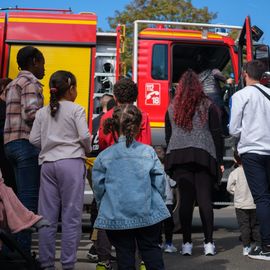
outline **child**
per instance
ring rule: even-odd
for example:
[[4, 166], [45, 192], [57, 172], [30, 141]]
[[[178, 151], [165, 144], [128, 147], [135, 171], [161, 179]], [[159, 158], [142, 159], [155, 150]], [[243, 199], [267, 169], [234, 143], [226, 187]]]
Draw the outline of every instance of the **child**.
[[[94, 223], [97, 216], [98, 211], [96, 205], [95, 199], [94, 198], [91, 204], [90, 215], [91, 228], [90, 237], [93, 243], [90, 248], [87, 254], [87, 258], [88, 258], [90, 262], [98, 263], [103, 261], [111, 260], [109, 261], [114, 261], [117, 259], [111, 255], [111, 245], [107, 236], [105, 230], [98, 230], [93, 228]], [[114, 99], [112, 95], [105, 93], [101, 98], [100, 103], [102, 107], [102, 112], [97, 117], [93, 119], [92, 138], [92, 150], [91, 155], [92, 157], [87, 159], [88, 165], [90, 160], [94, 162], [95, 159], [99, 152], [99, 131], [98, 133], [101, 118], [107, 111], [112, 109], [116, 104]], [[92, 183], [91, 174], [92, 166], [89, 166], [88, 175], [88, 179], [91, 189], [92, 187]]]
[[[135, 82], [128, 78], [122, 78], [115, 83], [113, 89], [113, 95], [117, 105], [132, 104], [137, 101], [138, 93], [138, 87]], [[102, 117], [100, 122], [99, 131], [99, 151], [103, 150], [110, 146], [114, 143], [114, 138], [117, 134], [108, 133], [110, 134], [104, 134], [103, 126], [103, 122], [108, 118], [112, 117], [113, 110], [111, 109], [106, 112]], [[142, 120], [140, 130], [137, 134], [136, 141], [146, 144], [151, 145], [151, 131], [149, 118], [147, 113], [141, 111], [142, 115]]]
[[91, 141], [84, 110], [81, 106], [74, 103], [77, 96], [76, 79], [74, 75], [67, 71], [58, 71], [52, 74], [49, 82], [50, 90], [50, 104], [38, 111], [30, 135], [30, 142], [41, 149], [38, 162], [42, 165], [41, 170], [41, 178], [38, 209], [40, 214], [51, 223], [51, 227], [39, 230], [39, 255], [41, 267], [50, 269], [54, 269], [55, 259], [55, 237], [57, 230], [58, 219], [61, 208], [62, 226], [61, 263], [63, 269], [73, 269], [76, 261], [76, 254], [81, 234], [81, 226], [85, 178], [85, 154], [89, 154], [91, 147]]
[[254, 203], [253, 198], [249, 189], [248, 185], [241, 162], [240, 158], [236, 150], [234, 156], [235, 161], [238, 167], [230, 173], [227, 184], [227, 191], [234, 195], [234, 204], [237, 218], [240, 229], [243, 246], [243, 255], [246, 256], [248, 255], [251, 249], [251, 242], [254, 241], [256, 246], [260, 246], [260, 239], [259, 226], [258, 221], [256, 217], [256, 206]]
[[158, 245], [161, 225], [161, 221], [169, 217], [170, 215], [163, 200], [165, 197], [165, 183], [162, 165], [152, 147], [138, 142], [134, 139], [140, 130], [142, 115], [139, 109], [135, 106], [131, 104], [126, 104], [115, 107], [111, 118], [106, 119], [104, 123], [104, 134], [111, 132], [117, 135], [116, 143], [106, 149], [100, 153], [95, 161], [92, 173], [93, 185], [93, 189], [99, 211], [98, 216], [95, 222], [95, 227], [106, 230], [108, 237], [112, 244], [116, 249], [117, 261], [119, 269], [135, 269], [135, 259], [136, 243], [146, 267], [146, 269], [164, 269], [164, 265], [161, 250]]
[[[162, 224], [164, 228], [165, 236], [165, 245], [163, 244], [162, 237], [162, 231], [161, 229], [160, 240], [160, 244], [161, 248], [164, 248], [164, 252], [168, 253], [172, 253], [177, 251], [176, 247], [174, 246], [172, 242], [174, 225], [173, 217], [171, 216], [170, 217], [163, 221]], [[166, 182], [166, 200], [165, 202], [168, 209], [171, 215], [172, 215], [174, 200], [172, 187], [173, 189], [176, 185], [176, 182], [170, 178], [167, 174], [165, 174]], [[165, 153], [165, 149], [161, 146], [155, 146], [154, 148], [156, 152], [158, 157], [162, 164], [164, 163]]]
[[[38, 208], [38, 203], [40, 176], [40, 167], [38, 161], [39, 150], [29, 142], [29, 136], [35, 117], [37, 111], [43, 107], [44, 98], [43, 97], [43, 86], [40, 81], [44, 77], [45, 67], [45, 60], [41, 51], [35, 47], [29, 46], [25, 46], [20, 49], [17, 54], [17, 61], [19, 72], [17, 76], [5, 89], [6, 115], [4, 130], [4, 148], [7, 159], [9, 160], [14, 172], [18, 198], [26, 208], [36, 213]], [[21, 248], [30, 255], [31, 251], [31, 245], [32, 237], [30, 232], [24, 231], [18, 234], [16, 238]]]

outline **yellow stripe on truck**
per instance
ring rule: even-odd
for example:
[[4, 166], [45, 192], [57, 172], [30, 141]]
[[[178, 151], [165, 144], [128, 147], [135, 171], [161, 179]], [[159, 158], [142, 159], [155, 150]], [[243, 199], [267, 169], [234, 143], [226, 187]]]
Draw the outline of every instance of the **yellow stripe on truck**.
[[13, 17], [15, 18], [10, 18], [9, 17], [8, 22], [25, 23], [46, 23], [57, 24], [61, 24], [86, 25], [96, 25], [97, 23], [96, 21], [92, 20], [93, 21], [83, 20], [74, 20], [56, 19], [49, 19], [43, 18], [45, 19], [29, 18], [17, 18]]
[[[200, 33], [189, 33], [185, 32], [181, 33], [177, 32], [169, 32], [151, 31], [143, 31], [139, 33], [141, 34], [139, 35], [146, 35], [152, 36], [150, 35], [160, 36], [177, 37], [197, 37], [201, 38], [202, 36], [202, 34]], [[210, 33], [206, 36], [209, 38], [215, 38], [222, 39], [222, 37], [216, 34], [210, 34]]]
[[152, 127], [161, 128], [161, 127], [165, 127], [165, 123], [163, 122], [150, 122], [150, 126]]

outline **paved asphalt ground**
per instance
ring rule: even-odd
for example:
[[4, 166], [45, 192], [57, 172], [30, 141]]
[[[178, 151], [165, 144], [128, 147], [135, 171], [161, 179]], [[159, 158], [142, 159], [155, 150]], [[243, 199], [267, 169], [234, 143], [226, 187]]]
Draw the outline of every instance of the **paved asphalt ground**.
[[[164, 258], [166, 270], [270, 270], [270, 261], [261, 261], [249, 259], [248, 257], [242, 255], [242, 246], [239, 240], [239, 233], [234, 211], [234, 207], [228, 207], [219, 210], [215, 210], [215, 226], [214, 237], [217, 250], [217, 254], [211, 257], [203, 255], [203, 235], [201, 229], [201, 224], [198, 213], [198, 209], [195, 208], [193, 224], [193, 243], [194, 247], [192, 256], [188, 257], [183, 256], [178, 252], [174, 254], [164, 254]], [[90, 244], [87, 233], [83, 233], [78, 252], [78, 261], [76, 265], [76, 270], [95, 270], [95, 264], [89, 262], [86, 257]], [[174, 243], [177, 248], [180, 248], [182, 238], [180, 234], [174, 234]], [[56, 245], [57, 249], [57, 269], [62, 269], [59, 262], [60, 246], [60, 240], [57, 241]], [[37, 244], [36, 235], [34, 235], [33, 244], [34, 250], [37, 249]], [[89, 216], [85, 213], [84, 217], [84, 221], [89, 220]], [[115, 265], [113, 269], [118, 269]], [[60, 239], [60, 234], [59, 232], [58, 237]]]

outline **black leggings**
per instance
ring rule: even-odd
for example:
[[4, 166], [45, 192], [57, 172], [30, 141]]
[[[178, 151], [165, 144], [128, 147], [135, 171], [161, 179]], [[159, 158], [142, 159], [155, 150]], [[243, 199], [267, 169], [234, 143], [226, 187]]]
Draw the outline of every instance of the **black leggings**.
[[199, 211], [203, 227], [203, 230], [205, 239], [205, 243], [212, 242], [213, 240], [213, 219], [214, 219], [212, 203], [212, 197], [213, 177], [209, 174], [207, 170], [200, 168], [195, 169], [193, 168], [188, 169], [178, 168], [174, 171], [173, 178], [178, 182], [178, 186], [180, 193], [180, 219], [183, 236], [183, 243], [191, 242], [191, 232], [193, 211], [196, 200], [199, 207]]
[[134, 229], [120, 230], [106, 230], [108, 238], [112, 244], [116, 249], [116, 253], [118, 268], [118, 270], [135, 270], [135, 261], [136, 243], [143, 261], [145, 262], [146, 269], [153, 270], [164, 270], [164, 264], [161, 250], [158, 245], [159, 243], [159, 235], [161, 227], [161, 222], [151, 226]]

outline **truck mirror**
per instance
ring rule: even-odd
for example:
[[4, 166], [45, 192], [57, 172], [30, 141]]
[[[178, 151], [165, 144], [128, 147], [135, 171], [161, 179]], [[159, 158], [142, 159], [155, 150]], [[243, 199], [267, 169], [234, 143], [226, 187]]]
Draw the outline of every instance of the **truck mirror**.
[[261, 45], [254, 45], [254, 59], [262, 61], [266, 66], [268, 71], [269, 69], [269, 46], [267, 45], [263, 45], [259, 44]]
[[251, 27], [252, 37], [253, 40], [257, 42], [258, 40], [259, 42], [259, 40], [263, 34], [264, 33], [260, 28], [255, 25]]

